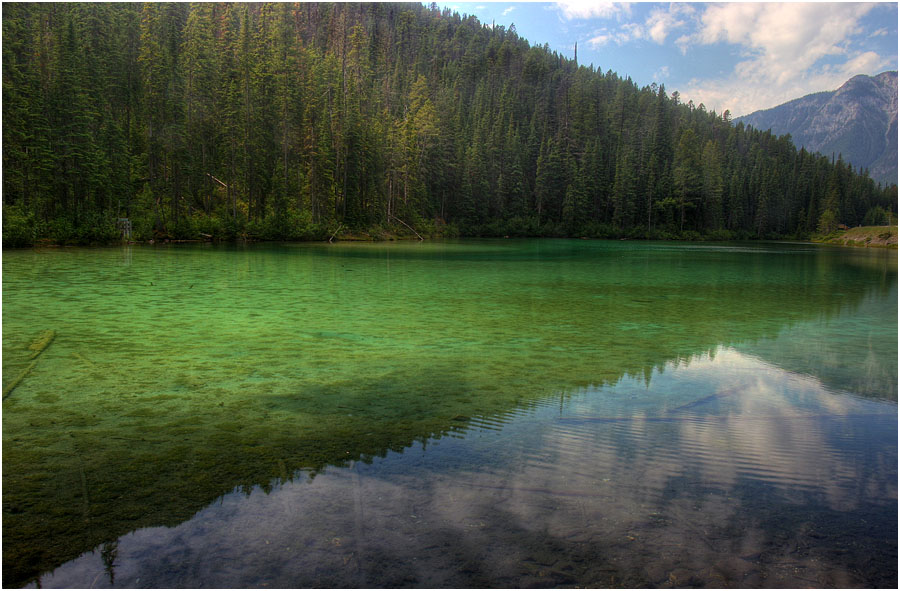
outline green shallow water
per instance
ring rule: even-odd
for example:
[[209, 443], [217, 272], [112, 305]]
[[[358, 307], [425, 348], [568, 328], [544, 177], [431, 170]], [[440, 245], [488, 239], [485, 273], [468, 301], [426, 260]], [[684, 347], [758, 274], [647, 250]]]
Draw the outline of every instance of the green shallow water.
[[[582, 503], [582, 510], [630, 515], [636, 490], [656, 500], [664, 489], [646, 475], [672, 481], [698, 470], [717, 476], [691, 480], [731, 491], [744, 473], [765, 496], [791, 489], [821, 511], [837, 502], [896, 526], [897, 253], [795, 244], [703, 245], [622, 242], [505, 240], [386, 244], [171, 246], [3, 252], [3, 386], [31, 367], [29, 346], [45, 329], [56, 336], [3, 404], [4, 586], [22, 585], [44, 573], [42, 583], [77, 584], [63, 573], [94, 568], [70, 566], [51, 576], [46, 573], [83, 553], [162, 527], [195, 530], [191, 517], [207, 514], [205, 531], [228, 528], [229, 517], [204, 508], [237, 489], [250, 505], [241, 510], [277, 531], [285, 515], [260, 510], [253, 499], [279, 497], [332, 518], [312, 527], [318, 538], [370, 544], [340, 565], [338, 546], [309, 546], [303, 555], [264, 555], [262, 538], [231, 566], [228, 580], [184, 568], [200, 559], [182, 554], [148, 582], [147, 574], [83, 582], [133, 586], [257, 586], [268, 580], [287, 586], [418, 586], [525, 585], [532, 581], [603, 586], [607, 571], [568, 573], [568, 579], [517, 570], [461, 576], [460, 562], [430, 561], [431, 580], [410, 573], [411, 550], [398, 543], [375, 549], [370, 541], [406, 524], [398, 517], [409, 505], [431, 507], [417, 536], [437, 536], [439, 505], [465, 508], [434, 490], [471, 481], [508, 495], [530, 488], [510, 480], [510, 474], [530, 474], [546, 492], [521, 503], [528, 514], [570, 492], [603, 485], [595, 473], [573, 488], [585, 466], [617, 466], [615, 458], [632, 457], [608, 493], [602, 506]], [[392, 487], [401, 507], [349, 500], [369, 510], [364, 535], [338, 498], [367, 484]], [[866, 473], [866, 492], [831, 494], [817, 490], [821, 479], [859, 461], [881, 463]], [[822, 469], [799, 478], [789, 467], [810, 464], [809, 444], [786, 435], [797, 420], [834, 450]], [[573, 510], [536, 520], [546, 529], [593, 547], [598, 529], [572, 524]], [[761, 433], [778, 443], [768, 461], [760, 450], [744, 450], [753, 437], [740, 425], [722, 430], [722, 420], [746, 416], [767, 426]], [[612, 584], [659, 584], [671, 573], [684, 577], [685, 565], [673, 565], [664, 573], [612, 572]], [[686, 513], [666, 529], [668, 538], [701, 544], [688, 533], [697, 526]], [[165, 557], [160, 549], [121, 551], [119, 563], [151, 564]], [[738, 432], [741, 457], [710, 456], [720, 438]], [[661, 450], [686, 448], [714, 467], [696, 466]], [[224, 556], [222, 532], [199, 537], [201, 547]], [[482, 521], [499, 528], [496, 504], [479, 503]], [[507, 528], [491, 535], [509, 545], [530, 536]], [[553, 564], [584, 552], [561, 544]], [[286, 560], [296, 565], [278, 580], [265, 577]], [[883, 545], [884, 539], [857, 536], [840, 542]], [[653, 545], [643, 545], [635, 564], [649, 564]], [[689, 576], [711, 586], [717, 577], [694, 570]], [[866, 574], [840, 579], [855, 586], [875, 580]], [[779, 516], [757, 506], [757, 525]], [[705, 498], [702, 488], [686, 486], [686, 498]], [[463, 547], [484, 535], [460, 531]], [[700, 412], [704, 422], [671, 421]], [[386, 556], [394, 567], [373, 575]], [[635, 425], [649, 428], [651, 435], [635, 437]], [[854, 458], [860, 445], [874, 452]], [[692, 427], [690, 437], [670, 426]], [[285, 531], [279, 539], [297, 551]], [[354, 559], [353, 576], [341, 575]]]

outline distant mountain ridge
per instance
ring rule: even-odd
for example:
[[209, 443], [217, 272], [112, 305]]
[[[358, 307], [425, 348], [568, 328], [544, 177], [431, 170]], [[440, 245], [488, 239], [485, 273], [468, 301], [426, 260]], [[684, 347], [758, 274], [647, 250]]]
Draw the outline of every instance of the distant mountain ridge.
[[814, 93], [769, 109], [759, 111], [734, 119], [761, 130], [769, 130], [778, 135], [790, 133], [796, 146], [828, 156], [841, 154], [844, 160], [858, 167], [868, 168], [870, 177], [883, 184], [898, 183], [897, 71], [887, 71], [875, 76], [858, 75], [852, 78], [835, 91]]

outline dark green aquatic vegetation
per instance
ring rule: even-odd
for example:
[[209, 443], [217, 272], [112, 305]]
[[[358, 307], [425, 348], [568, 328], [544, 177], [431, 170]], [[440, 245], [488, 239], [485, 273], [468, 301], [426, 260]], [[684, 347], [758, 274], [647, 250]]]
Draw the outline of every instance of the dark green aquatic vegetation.
[[[612, 436], [635, 467], [661, 451], [667, 433], [693, 428], [746, 445], [760, 435], [739, 424], [717, 431], [731, 416], [773, 409], [786, 416], [819, 416], [839, 406], [843, 414], [896, 411], [896, 254], [785, 244], [743, 246], [571, 241], [489, 241], [437, 243], [154, 247], [7, 253], [4, 263], [3, 385], [28, 363], [29, 345], [44, 326], [56, 334], [32, 372], [3, 404], [4, 585], [19, 586], [83, 553], [143, 527], [178, 527], [215, 500], [237, 489], [252, 492], [323, 480], [323, 491], [363, 464], [375, 478], [400, 458], [418, 467], [414, 448], [433, 459], [421, 460], [440, 481], [480, 469], [483, 440], [492, 440], [490, 470], [530, 473], [531, 460], [557, 449], [559, 442], [538, 439], [509, 449], [502, 433], [540, 433], [549, 424], [560, 441]], [[591, 449], [583, 459], [634, 489], [612, 488], [605, 502], [624, 507], [648, 478]], [[569, 472], [528, 486], [578, 498], [583, 469], [563, 461]], [[558, 584], [598, 583], [597, 572], [566, 571], [540, 564], [533, 580]], [[504, 580], [477, 569], [469, 579], [446, 579], [455, 584], [523, 584], [525, 573]], [[501, 529], [498, 515], [471, 517], [511, 544], [532, 534]], [[791, 402], [781, 402], [753, 380], [777, 371]], [[675, 566], [658, 579], [618, 572], [616, 582], [663, 582]], [[630, 435], [640, 427], [659, 434], [650, 447]], [[395, 571], [351, 584], [395, 584]], [[567, 562], [580, 553], [563, 543], [552, 555]], [[312, 586], [321, 581], [298, 575], [281, 585]], [[485, 490], [520, 490], [489, 478]], [[545, 524], [555, 531], [569, 523], [568, 514]], [[186, 580], [160, 578], [156, 583], [190, 587]], [[646, 527], [664, 527], [668, 521], [653, 518]], [[872, 475], [879, 487], [891, 475]], [[570, 414], [588, 403], [597, 409]]]

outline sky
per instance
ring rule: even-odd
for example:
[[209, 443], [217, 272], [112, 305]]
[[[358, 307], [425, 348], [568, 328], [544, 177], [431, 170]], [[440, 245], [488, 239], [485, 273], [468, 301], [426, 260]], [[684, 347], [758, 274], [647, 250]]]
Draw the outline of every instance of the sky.
[[577, 44], [579, 64], [629, 77], [639, 86], [664, 83], [667, 93], [678, 91], [683, 102], [703, 103], [707, 109], [722, 113], [728, 109], [735, 118], [816, 92], [834, 90], [857, 74], [873, 75], [898, 68], [898, 4], [894, 2], [856, 3], [767, 3], [627, 3], [568, 0], [559, 2], [438, 2], [438, 6], [478, 17], [482, 23], [508, 27], [514, 23], [518, 34], [534, 45], [548, 44], [550, 49], [572, 58]]

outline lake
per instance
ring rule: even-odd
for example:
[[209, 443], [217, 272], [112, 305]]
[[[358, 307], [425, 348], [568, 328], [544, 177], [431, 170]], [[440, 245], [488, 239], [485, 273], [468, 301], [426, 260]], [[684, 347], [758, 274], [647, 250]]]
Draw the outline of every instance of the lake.
[[709, 244], [566, 240], [463, 240], [442, 242], [138, 246], [3, 251], [3, 586], [61, 587], [873, 587], [896, 587], [898, 554], [897, 251], [840, 248], [798, 243]]

